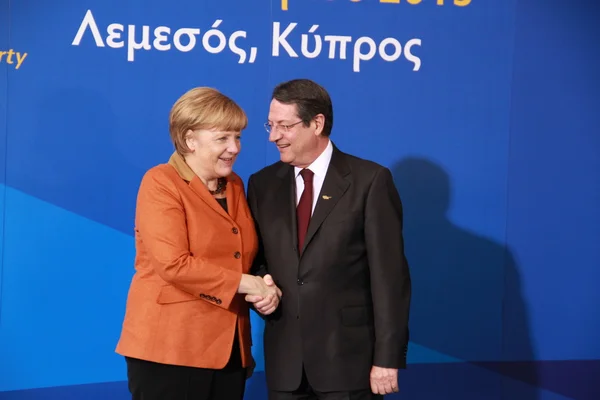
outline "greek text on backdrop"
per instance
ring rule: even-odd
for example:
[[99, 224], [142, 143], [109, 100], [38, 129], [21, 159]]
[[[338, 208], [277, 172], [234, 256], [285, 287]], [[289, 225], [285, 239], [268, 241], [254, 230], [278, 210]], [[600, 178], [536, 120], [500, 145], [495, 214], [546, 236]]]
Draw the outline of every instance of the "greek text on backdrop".
[[[227, 27], [222, 27], [223, 19], [216, 19], [209, 29], [205, 31], [199, 27], [187, 27], [173, 28], [161, 25], [152, 28], [148, 25], [139, 26], [114, 22], [106, 26], [106, 35], [102, 34], [91, 10], [87, 11], [79, 26], [71, 45], [81, 46], [85, 33], [89, 31], [95, 45], [100, 48], [126, 49], [127, 62], [135, 62], [137, 52], [157, 50], [162, 52], [173, 51], [187, 52], [202, 48], [209, 54], [226, 54], [227, 50], [236, 55], [238, 64], [254, 64], [258, 55], [258, 47], [245, 44], [248, 34], [245, 30], [237, 30], [229, 34], [223, 33], [228, 31]], [[351, 60], [353, 72], [360, 72], [365, 62], [378, 57], [387, 62], [393, 62], [404, 59], [413, 65], [411, 71], [416, 72], [421, 69], [421, 59], [413, 53], [412, 47], [421, 47], [422, 43], [421, 38], [412, 38], [402, 43], [394, 37], [387, 37], [378, 42], [369, 36], [361, 36], [357, 38], [347, 35], [334, 34], [316, 24], [312, 24], [306, 33], [300, 34], [301, 40], [300, 52], [292, 47], [294, 33], [296, 36], [301, 30], [297, 22], [291, 22], [284, 26], [278, 21], [273, 21], [271, 57], [283, 57], [287, 54], [290, 59], [300, 59], [300, 55], [308, 59], [327, 56], [328, 59]]]

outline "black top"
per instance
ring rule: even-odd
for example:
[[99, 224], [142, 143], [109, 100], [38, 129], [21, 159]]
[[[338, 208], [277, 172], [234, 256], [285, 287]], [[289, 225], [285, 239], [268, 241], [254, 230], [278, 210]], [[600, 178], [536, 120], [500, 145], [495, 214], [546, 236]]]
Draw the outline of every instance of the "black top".
[[227, 201], [227, 199], [225, 198], [218, 198], [216, 199], [226, 212], [228, 212]]

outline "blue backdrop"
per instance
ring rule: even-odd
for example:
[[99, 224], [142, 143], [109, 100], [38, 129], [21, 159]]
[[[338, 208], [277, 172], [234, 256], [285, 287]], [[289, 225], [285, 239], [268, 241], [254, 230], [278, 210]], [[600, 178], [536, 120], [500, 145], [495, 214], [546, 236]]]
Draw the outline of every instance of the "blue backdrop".
[[[125, 364], [113, 351], [119, 335], [134, 258], [133, 223], [135, 197], [142, 174], [151, 166], [166, 161], [171, 152], [167, 120], [170, 107], [179, 96], [194, 86], [212, 86], [233, 97], [248, 113], [249, 121], [236, 171], [244, 178], [278, 158], [263, 128], [273, 85], [299, 76], [314, 79], [330, 90], [336, 114], [332, 139], [343, 150], [390, 167], [405, 205], [407, 251], [414, 285], [408, 370], [401, 372], [401, 399], [563, 400], [600, 398], [600, 320], [599, 305], [600, 259], [600, 56], [598, 19], [600, 7], [590, 0], [364, 0], [181, 1], [87, 0], [53, 2], [0, 0], [0, 256], [0, 399], [127, 399]], [[256, 375], [248, 382], [248, 399], [265, 399], [260, 318], [253, 318], [254, 353], [258, 363]]]

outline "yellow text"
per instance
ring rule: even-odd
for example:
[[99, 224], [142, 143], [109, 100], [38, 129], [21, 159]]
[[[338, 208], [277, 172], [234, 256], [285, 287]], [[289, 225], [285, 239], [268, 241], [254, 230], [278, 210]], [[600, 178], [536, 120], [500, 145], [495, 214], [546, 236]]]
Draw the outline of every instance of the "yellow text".
[[15, 65], [15, 69], [18, 70], [21, 66], [28, 54], [26, 53], [16, 52], [12, 49], [6, 51], [4, 50], [0, 50], [0, 63], [6, 62], [6, 64]]
[[[456, 6], [466, 6], [470, 4], [472, 0], [436, 0], [437, 6], [441, 6], [449, 4], [452, 4]], [[388, 3], [401, 4], [402, 0], [379, 0], [380, 3]], [[423, 0], [403, 0], [404, 1], [410, 4], [415, 5], [422, 3]], [[353, 2], [358, 2], [361, 0], [350, 0]]]
[[[436, 0], [436, 4], [439, 6], [450, 5], [450, 4], [461, 7], [467, 6], [471, 4], [472, 0]], [[412, 5], [416, 5], [422, 3], [423, 0], [379, 0], [380, 3], [401, 4], [399, 3], [405, 2]], [[283, 11], [287, 11], [289, 7], [289, 0], [281, 0], [281, 8]], [[357, 3], [362, 0], [348, 0], [353, 3]]]

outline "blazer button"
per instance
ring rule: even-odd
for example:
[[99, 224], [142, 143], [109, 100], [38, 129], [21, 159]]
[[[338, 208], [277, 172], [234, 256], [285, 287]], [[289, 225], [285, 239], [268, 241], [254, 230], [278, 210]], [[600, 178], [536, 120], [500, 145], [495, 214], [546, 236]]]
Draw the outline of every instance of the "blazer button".
[[239, 252], [235, 252], [234, 255], [235, 258], [238, 259], [241, 257], [241, 253]]
[[299, 279], [297, 281], [298, 286], [299, 285], [303, 285], [304, 284], [303, 280]]
[[238, 234], [239, 231], [238, 230], [235, 226], [234, 228], [233, 226], [232, 231], [234, 234]]

